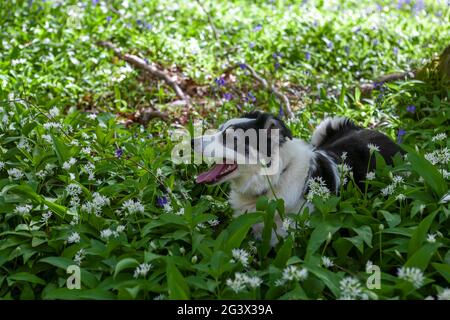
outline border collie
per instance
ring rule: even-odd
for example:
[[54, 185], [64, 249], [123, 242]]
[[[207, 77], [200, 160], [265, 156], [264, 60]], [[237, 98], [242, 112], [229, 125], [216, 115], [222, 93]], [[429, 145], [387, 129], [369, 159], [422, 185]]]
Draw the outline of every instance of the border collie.
[[[284, 200], [286, 213], [298, 213], [307, 200], [308, 180], [320, 177], [330, 191], [337, 194], [340, 187], [341, 178], [338, 172], [338, 165], [345, 162], [359, 187], [363, 186], [367, 170], [372, 171], [375, 166], [375, 157], [370, 157], [369, 145], [377, 146], [386, 163], [391, 164], [393, 156], [401, 151], [400, 147], [385, 135], [379, 132], [359, 127], [350, 120], [342, 117], [325, 118], [313, 133], [310, 143], [292, 137], [291, 132], [282, 120], [268, 113], [254, 111], [244, 115], [240, 118], [232, 119], [221, 125], [216, 133], [195, 138], [191, 141], [194, 152], [206, 158], [214, 159], [215, 163], [210, 170], [200, 174], [196, 179], [196, 183], [219, 184], [229, 180], [231, 187], [229, 201], [236, 215], [256, 211], [256, 202], [259, 197], [264, 195], [271, 199], [275, 196]], [[277, 234], [283, 236], [287, 235], [279, 215], [275, 219], [277, 226]], [[256, 238], [261, 239], [263, 223], [253, 226], [253, 232]], [[253, 147], [248, 138], [250, 130], [259, 132]], [[256, 162], [242, 161], [249, 159], [252, 154], [256, 156]], [[277, 243], [275, 232], [272, 237], [272, 246]], [[269, 174], [264, 174], [265, 170], [271, 169]]]

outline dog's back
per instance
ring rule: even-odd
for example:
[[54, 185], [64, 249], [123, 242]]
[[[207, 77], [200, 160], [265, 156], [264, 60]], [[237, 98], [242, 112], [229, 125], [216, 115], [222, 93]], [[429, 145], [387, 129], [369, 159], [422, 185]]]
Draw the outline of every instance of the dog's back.
[[360, 186], [363, 184], [360, 182], [364, 180], [367, 173], [375, 168], [375, 156], [370, 157], [369, 145], [373, 145], [377, 147], [387, 164], [392, 164], [392, 159], [396, 153], [402, 152], [401, 148], [387, 136], [379, 132], [359, 127], [347, 118], [337, 117], [325, 119], [317, 128], [313, 134], [311, 141], [312, 145], [319, 151], [322, 151], [334, 158], [335, 161], [339, 163], [343, 162], [350, 166], [352, 170], [355, 182]]

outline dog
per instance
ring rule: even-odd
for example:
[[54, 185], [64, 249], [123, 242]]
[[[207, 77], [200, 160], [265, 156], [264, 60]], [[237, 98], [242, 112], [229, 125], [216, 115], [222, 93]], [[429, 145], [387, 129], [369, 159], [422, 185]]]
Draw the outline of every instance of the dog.
[[[283, 198], [285, 205], [285, 211], [289, 213], [298, 213], [305, 204], [312, 207], [306, 199], [310, 179], [320, 178], [331, 193], [338, 194], [341, 182], [338, 166], [345, 163], [357, 185], [362, 189], [367, 172], [375, 168], [375, 156], [371, 156], [370, 146], [377, 148], [387, 164], [391, 164], [395, 154], [401, 152], [401, 148], [387, 136], [382, 133], [360, 127], [348, 118], [340, 117], [330, 117], [322, 121], [313, 133], [309, 143], [293, 137], [290, 130], [280, 118], [269, 113], [254, 111], [228, 121], [221, 125], [216, 133], [194, 138], [191, 142], [193, 151], [207, 159], [214, 159], [216, 163], [207, 171], [197, 176], [196, 182], [214, 185], [229, 182], [231, 186], [229, 201], [236, 216], [249, 212], [256, 212], [256, 201], [261, 196]], [[284, 228], [281, 218], [276, 215], [277, 235], [286, 236], [287, 232]], [[255, 224], [253, 228], [253, 234], [259, 240], [262, 236], [263, 224]], [[278, 241], [274, 232], [270, 243], [274, 246]], [[251, 143], [250, 132], [258, 132]]]

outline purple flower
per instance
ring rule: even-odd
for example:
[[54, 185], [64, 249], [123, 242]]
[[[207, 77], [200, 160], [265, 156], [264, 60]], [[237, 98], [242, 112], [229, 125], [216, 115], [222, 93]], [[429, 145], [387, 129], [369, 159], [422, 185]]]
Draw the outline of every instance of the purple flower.
[[327, 39], [325, 39], [326, 45], [328, 49], [333, 49], [334, 45], [333, 42]]
[[284, 111], [282, 106], [280, 106], [279, 109], [279, 116], [280, 118], [284, 116]]
[[276, 52], [272, 54], [272, 57], [275, 59], [281, 58], [283, 56], [282, 53], [278, 53]]
[[247, 67], [245, 63], [241, 63], [240, 65], [239, 63], [239, 67], [243, 70], [245, 70]]
[[157, 197], [157, 206], [162, 207], [164, 207], [168, 202], [168, 201], [167, 197], [163, 196], [159, 197]]
[[416, 107], [413, 105], [408, 105], [406, 108], [407, 112], [414, 113], [416, 111]]
[[109, 16], [106, 18], [107, 22], [109, 22], [113, 19], [111, 18], [113, 17]]
[[310, 62], [311, 56], [310, 52], [306, 52], [305, 54], [305, 58], [308, 62], [309, 60]]
[[118, 147], [115, 151], [115, 154], [117, 158], [120, 158], [123, 154], [123, 149], [119, 148]]
[[277, 61], [274, 65], [275, 70], [279, 69], [280, 67], [280, 63]]
[[215, 82], [219, 87], [221, 86], [224, 86], [226, 83], [225, 79], [222, 77], [218, 78], [217, 79], [216, 77]]
[[233, 95], [232, 94], [227, 92], [226, 94], [225, 92], [223, 96], [225, 100], [229, 101], [233, 99]]
[[372, 42], [373, 47], [374, 46], [377, 46], [379, 43], [380, 42], [376, 39], [375, 38]]
[[397, 138], [397, 142], [400, 143], [402, 142], [403, 138], [403, 137], [406, 133], [407, 132], [403, 129], [399, 129], [398, 131]]
[[256, 97], [250, 92], [248, 92], [247, 96], [249, 96], [245, 99], [248, 101], [254, 102], [256, 101]]
[[254, 42], [250, 42], [249, 45], [250, 49], [254, 48], [255, 47], [255, 43]]
[[399, 48], [398, 47], [394, 47], [393, 49], [393, 53], [394, 55], [398, 55], [399, 51]]
[[147, 30], [152, 30], [153, 26], [151, 23], [147, 23], [146, 26]]
[[257, 25], [253, 28], [253, 32], [258, 32], [262, 30], [262, 26], [263, 25], [259, 24]]
[[344, 50], [347, 55], [351, 54], [350, 53], [350, 47], [348, 46], [344, 46]]
[[142, 59], [144, 60], [146, 64], [149, 64], [149, 60], [146, 58]]
[[95, 6], [98, 4], [99, 0], [92, 0], [92, 4]]

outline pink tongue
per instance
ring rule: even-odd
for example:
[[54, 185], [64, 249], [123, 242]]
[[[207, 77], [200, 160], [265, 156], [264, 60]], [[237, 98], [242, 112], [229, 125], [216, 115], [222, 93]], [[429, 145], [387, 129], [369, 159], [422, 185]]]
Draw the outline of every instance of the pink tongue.
[[198, 175], [196, 181], [198, 183], [205, 183], [214, 181], [220, 174], [227, 165], [228, 164], [215, 164], [211, 169]]

